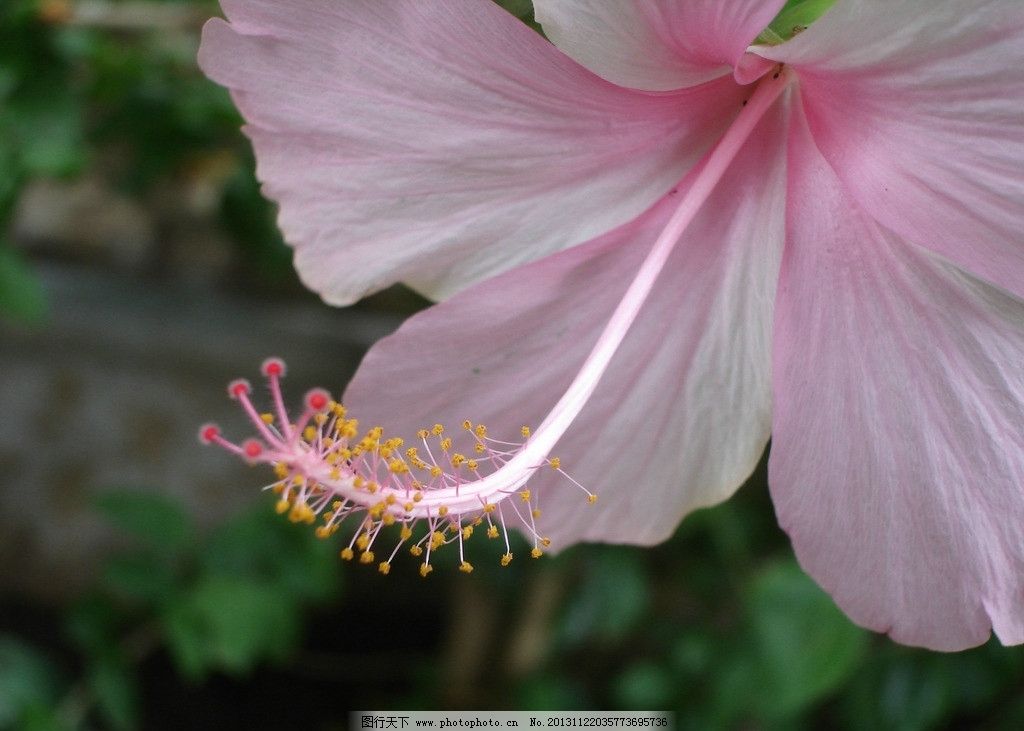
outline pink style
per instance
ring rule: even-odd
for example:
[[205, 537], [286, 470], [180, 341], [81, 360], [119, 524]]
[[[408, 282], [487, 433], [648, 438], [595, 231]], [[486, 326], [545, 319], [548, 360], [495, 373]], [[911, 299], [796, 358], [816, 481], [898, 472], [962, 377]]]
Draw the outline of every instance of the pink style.
[[[726, 499], [750, 475], [771, 436], [769, 480], [777, 514], [802, 564], [854, 621], [906, 643], [950, 651], [984, 643], [993, 629], [1004, 644], [1024, 643], [1024, 4], [1006, 0], [838, 0], [824, 16], [784, 44], [752, 45], [783, 5], [783, 0], [535, 0], [536, 16], [550, 42], [486, 0], [221, 0], [227, 17], [206, 25], [199, 62], [210, 77], [229, 88], [247, 123], [265, 193], [280, 205], [280, 222], [304, 281], [332, 304], [346, 304], [400, 280], [439, 301], [372, 348], [344, 396], [351, 411], [395, 434], [413, 434], [436, 421], [478, 420], [502, 439], [536, 423], [521, 443], [496, 442], [470, 424], [471, 446], [482, 445], [479, 473], [413, 453], [438, 482], [422, 490], [377, 459], [388, 443], [378, 431], [357, 459], [340, 459], [337, 479], [309, 454], [342, 437], [346, 423], [325, 394], [312, 393], [294, 431], [272, 383], [275, 413], [267, 420], [237, 391], [261, 438], [236, 446], [211, 427], [202, 434], [249, 458], [278, 464], [284, 511], [365, 515], [351, 540], [363, 561], [384, 521], [427, 524], [419, 551], [458, 542], [461, 563], [464, 534], [499, 504], [537, 546], [596, 541], [648, 544], [668, 538], [685, 513]], [[354, 486], [355, 478], [392, 488], [395, 502]], [[419, 490], [424, 507], [403, 507]]]

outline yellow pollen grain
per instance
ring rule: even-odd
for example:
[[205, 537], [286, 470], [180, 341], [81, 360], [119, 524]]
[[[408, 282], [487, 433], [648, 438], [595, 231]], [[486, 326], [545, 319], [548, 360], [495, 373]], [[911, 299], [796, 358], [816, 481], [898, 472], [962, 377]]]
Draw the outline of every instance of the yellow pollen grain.
[[531, 435], [531, 430], [529, 426], [525, 425], [521, 427], [521, 433], [522, 437], [527, 438]]
[[560, 469], [560, 458], [554, 457], [549, 460], [549, 464], [551, 468], [556, 470]]
[[383, 575], [388, 575], [390, 571], [390, 563], [386, 562], [381, 562], [378, 566], [378, 571]]
[[536, 509], [532, 510], [532, 517], [537, 518], [541, 517], [541, 510], [539, 509]]
[[467, 431], [472, 429], [473, 426], [471, 421], [469, 420], [464, 420], [462, 423], [462, 428]]
[[531, 557], [536, 559], [541, 557], [544, 553], [538, 548], [536, 547], [531, 550]]
[[286, 499], [283, 498], [275, 503], [275, 512], [278, 514], [283, 514], [288, 511], [290, 507], [290, 502]]
[[360, 563], [365, 564], [369, 564], [373, 562], [375, 558], [373, 551], [364, 551], [360, 556]]
[[427, 563], [422, 563], [419, 569], [419, 572], [422, 577], [426, 578], [433, 569], [433, 567]]
[[474, 451], [478, 454], [481, 454], [485, 452], [485, 445], [481, 443], [477, 443], [474, 447]]
[[440, 446], [441, 450], [446, 452], [451, 449], [452, 443], [451, 438], [446, 437], [441, 441]]
[[427, 438], [429, 434], [427, 430], [426, 429], [422, 429], [417, 432], [417, 436], [421, 439], [425, 439]]
[[598, 496], [595, 494], [592, 494], [588, 495], [587, 500], [589, 504], [594, 504], [598, 501]]
[[513, 553], [505, 553], [500, 560], [501, 566], [505, 567], [509, 565], [513, 558]]
[[551, 542], [550, 538], [545, 537], [541, 539], [541, 544], [545, 547], [549, 547], [551, 543]]
[[435, 478], [440, 476], [443, 472], [443, 470], [440, 466], [434, 465], [430, 470], [431, 476]]
[[489, 539], [495, 539], [499, 537], [499, 532], [496, 526], [492, 525], [488, 529], [486, 534]]
[[448, 515], [449, 509], [446, 505], [442, 505], [438, 507], [438, 512], [439, 516], [443, 517]]
[[459, 571], [467, 574], [472, 572], [473, 568], [471, 564], [466, 561], [462, 561], [459, 567]]
[[350, 548], [346, 547], [340, 551], [339, 555], [341, 559], [348, 561], [352, 560], [354, 556], [354, 551]]
[[423, 551], [421, 547], [417, 545], [410, 546], [410, 554], [417, 557], [421, 555]]
[[531, 490], [524, 490], [519, 493], [522, 502], [527, 503], [531, 500]]
[[477, 436], [482, 438], [487, 436], [487, 430], [486, 425], [480, 424], [476, 426], [474, 431]]
[[262, 413], [260, 416], [261, 421], [266, 424], [272, 424], [274, 420], [273, 414], [269, 413]]
[[490, 503], [485, 503], [482, 509], [485, 514], [489, 514], [495, 512], [495, 505]]
[[413, 531], [407, 526], [403, 525], [400, 531], [400, 539], [403, 541], [408, 540], [413, 535]]
[[444, 431], [444, 427], [441, 423], [436, 423], [432, 428], [432, 433], [436, 436], [440, 436]]
[[307, 426], [303, 432], [303, 436], [306, 441], [313, 441], [316, 437], [317, 432], [315, 428], [311, 426]]
[[478, 464], [476, 460], [468, 460], [466, 463], [467, 468], [472, 471], [476, 471], [478, 468]]
[[468, 539], [472, 536], [473, 532], [473, 527], [468, 525], [462, 528], [462, 536], [464, 540]]

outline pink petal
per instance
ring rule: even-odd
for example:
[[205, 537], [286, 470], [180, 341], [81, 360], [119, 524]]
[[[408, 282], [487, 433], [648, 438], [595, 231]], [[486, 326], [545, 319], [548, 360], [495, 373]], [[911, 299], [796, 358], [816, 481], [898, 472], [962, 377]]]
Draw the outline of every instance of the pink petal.
[[432, 296], [440, 298], [487, 276], [581, 242], [633, 218], [666, 192], [716, 139], [740, 107], [744, 91], [728, 79], [696, 90], [657, 96], [618, 89], [581, 68], [531, 30], [487, 0], [349, 0], [223, 0], [231, 24], [216, 19], [206, 25], [199, 63], [212, 78], [230, 88], [247, 121], [266, 194], [280, 204], [280, 225], [296, 251], [296, 265], [309, 286], [335, 304], [347, 303], [400, 279]]
[[799, 560], [855, 622], [890, 635], [899, 642], [947, 651], [985, 643], [991, 627], [1006, 645], [1024, 640], [1024, 303], [976, 280], [876, 223], [857, 206], [800, 124], [791, 139], [788, 231], [776, 309], [773, 369], [776, 395], [769, 480], [780, 523], [790, 533]]
[[730, 73], [746, 49], [781, 9], [786, 0], [534, 0], [535, 13], [547, 36], [563, 51], [596, 73], [614, 83], [633, 88], [660, 91], [690, 87]]
[[923, 10], [919, 0], [839, 0], [831, 11], [792, 41], [760, 53], [798, 67], [805, 107], [816, 144], [861, 208], [906, 240], [935, 251], [966, 270], [1017, 295], [1024, 295], [1024, 54], [1024, 3], [993, 0], [934, 0]]
[[[676, 248], [653, 292], [591, 400], [555, 450], [565, 470], [601, 497], [593, 506], [565, 479], [545, 467], [536, 479], [543, 513], [539, 526], [560, 548], [577, 539], [650, 544], [667, 538], [687, 511], [725, 499], [755, 467], [769, 435], [769, 327], [782, 239], [784, 196], [782, 113], [770, 113]], [[388, 433], [408, 435], [438, 420], [453, 427], [466, 419], [484, 423], [494, 438], [517, 440], [521, 424], [536, 426], [569, 384], [680, 197], [673, 192], [637, 220], [591, 242], [495, 277], [415, 316], [370, 351], [345, 394], [346, 405], [368, 426], [380, 422]]]

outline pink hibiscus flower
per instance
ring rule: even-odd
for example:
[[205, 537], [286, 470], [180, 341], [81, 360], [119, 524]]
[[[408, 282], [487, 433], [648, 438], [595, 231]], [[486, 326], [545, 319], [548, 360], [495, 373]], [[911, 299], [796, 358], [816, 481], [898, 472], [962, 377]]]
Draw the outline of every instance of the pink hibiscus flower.
[[[406, 435], [441, 417], [486, 421], [494, 435], [518, 434], [521, 423], [540, 423], [523, 445], [501, 449], [484, 433], [476, 442], [497, 471], [472, 482], [455, 482], [448, 467], [420, 509], [438, 545], [439, 500], [470, 494], [465, 511], [498, 502], [532, 479], [526, 533], [554, 540], [652, 543], [665, 539], [688, 511], [724, 500], [747, 478], [772, 435], [769, 477], [775, 508], [802, 564], [854, 621], [906, 643], [951, 650], [983, 643], [993, 629], [1004, 643], [1024, 643], [1024, 28], [1024, 5], [1006, 0], [838, 0], [822, 18], [784, 44], [749, 46], [784, 4], [775, 0], [534, 0], [547, 41], [486, 0], [221, 0], [229, 20], [208, 23], [199, 59], [207, 74], [230, 89], [248, 124], [266, 194], [280, 204], [280, 222], [305, 282], [331, 303], [344, 304], [400, 280], [441, 301], [372, 349], [344, 396], [352, 412]], [[290, 464], [323, 454], [323, 416], [314, 440], [300, 448], [276, 431], [239, 450]], [[333, 492], [386, 518], [392, 508], [346, 492], [359, 474], [351, 459]], [[602, 496], [591, 508], [551, 469], [554, 446], [576, 480]], [[392, 477], [394, 495], [409, 494], [410, 478]]]

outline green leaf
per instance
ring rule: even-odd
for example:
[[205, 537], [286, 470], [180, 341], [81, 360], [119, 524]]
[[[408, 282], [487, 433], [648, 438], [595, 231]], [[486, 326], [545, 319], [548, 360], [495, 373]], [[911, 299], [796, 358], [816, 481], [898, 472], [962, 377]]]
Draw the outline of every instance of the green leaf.
[[184, 674], [193, 678], [200, 678], [211, 669], [218, 668], [235, 674], [249, 672], [258, 661], [283, 658], [295, 646], [299, 632], [298, 605], [289, 597], [271, 587], [237, 578], [213, 576], [203, 580], [192, 590], [184, 594], [169, 608], [164, 617], [164, 625], [171, 650]]
[[614, 693], [620, 706], [627, 709], [642, 710], [658, 709], [669, 707], [673, 695], [674, 685], [670, 674], [661, 666], [649, 661], [641, 661], [631, 666], [615, 679]]
[[783, 42], [810, 25], [821, 17], [834, 4], [835, 0], [789, 0], [783, 8], [758, 39], [760, 43], [777, 44]]
[[145, 544], [169, 553], [182, 548], [192, 539], [193, 530], [189, 518], [177, 503], [160, 494], [135, 490], [112, 490], [99, 495], [95, 501], [96, 507], [111, 523], [142, 540]]
[[220, 528], [211, 536], [202, 553], [203, 568], [209, 573], [249, 579], [257, 583], [275, 587], [281, 593], [299, 600], [323, 601], [336, 595], [341, 586], [340, 562], [337, 558], [337, 547], [334, 542], [318, 540], [310, 529], [290, 523], [277, 515], [267, 505], [252, 512], [238, 516]]
[[0, 635], [0, 728], [23, 728], [27, 715], [34, 715], [34, 709], [42, 709], [52, 704], [57, 694], [56, 674], [48, 659], [33, 647], [10, 635]]
[[38, 279], [19, 254], [0, 244], [0, 316], [5, 315], [15, 320], [29, 324], [39, 323], [45, 317], [47, 308], [45, 295]]
[[167, 600], [175, 590], [176, 578], [173, 566], [156, 555], [148, 552], [140, 552], [131, 554], [112, 557], [105, 564], [103, 572], [103, 582], [105, 586], [119, 594], [148, 603], [159, 604]]
[[867, 644], [867, 634], [848, 620], [825, 593], [791, 560], [772, 565], [754, 580], [750, 587], [747, 604], [749, 625], [751, 630], [760, 689], [754, 704], [762, 717], [777, 719], [791, 717], [836, 689], [849, 679], [862, 661]]
[[132, 729], [138, 727], [139, 705], [139, 696], [136, 682], [130, 668], [112, 657], [108, 656], [100, 660], [90, 671], [89, 682], [99, 710], [111, 729], [122, 730]]
[[581, 586], [577, 589], [568, 605], [560, 633], [570, 644], [591, 641], [614, 642], [623, 638], [637, 623], [646, 612], [650, 601], [650, 588], [643, 557], [637, 550], [622, 548], [596, 549], [589, 557], [590, 561]]

